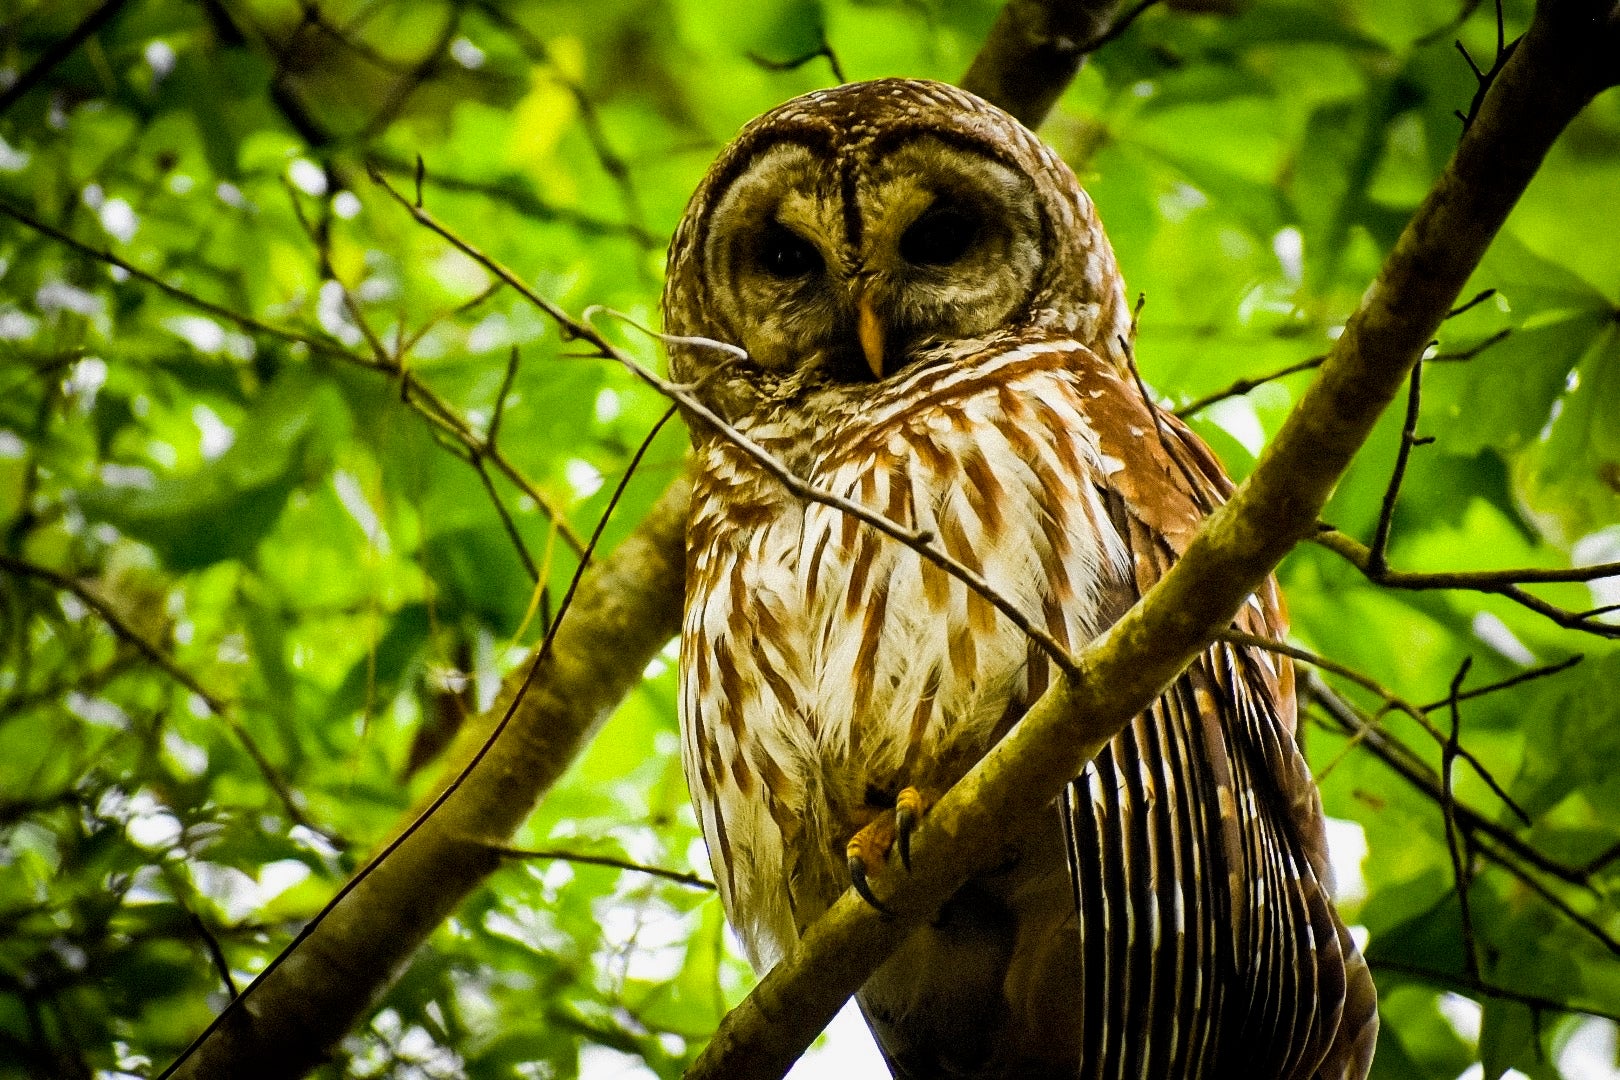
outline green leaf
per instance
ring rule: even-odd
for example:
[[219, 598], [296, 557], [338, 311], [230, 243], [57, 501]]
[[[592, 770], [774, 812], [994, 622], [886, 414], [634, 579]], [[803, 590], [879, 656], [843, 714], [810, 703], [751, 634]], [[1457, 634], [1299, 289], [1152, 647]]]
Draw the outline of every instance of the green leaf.
[[1497, 998], [1488, 998], [1484, 1001], [1479, 1050], [1484, 1069], [1483, 1080], [1498, 1080], [1508, 1069], [1523, 1066], [1534, 1066], [1538, 1053], [1537, 1038], [1538, 1020], [1526, 1005]]
[[178, 571], [196, 570], [227, 559], [248, 559], [275, 524], [287, 499], [295, 489], [323, 474], [329, 466], [330, 446], [348, 425], [348, 417], [335, 390], [310, 376], [291, 369], [270, 386], [255, 402], [230, 449], [189, 476], [164, 476], [147, 487], [103, 488], [83, 492], [79, 499], [85, 512], [156, 548], [169, 566]]

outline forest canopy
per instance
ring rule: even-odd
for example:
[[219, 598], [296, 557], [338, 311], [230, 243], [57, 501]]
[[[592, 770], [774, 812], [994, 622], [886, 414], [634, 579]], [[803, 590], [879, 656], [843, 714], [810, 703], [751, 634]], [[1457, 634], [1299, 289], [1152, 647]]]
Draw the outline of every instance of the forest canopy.
[[[334, 1012], [289, 1013], [320, 1076], [679, 1076], [755, 981], [726, 930], [683, 779], [674, 694], [686, 432], [657, 388], [597, 346], [661, 372], [657, 304], [668, 237], [707, 164], [746, 120], [797, 94], [841, 81], [900, 75], [960, 82], [998, 23], [999, 2], [787, 0], [729, 7], [688, 0], [42, 1], [0, 14], [0, 1076], [150, 1077], [166, 1070], [380, 851], [388, 856], [323, 924], [320, 959], [288, 964]], [[1608, 91], [1568, 124], [1431, 346], [1320, 515], [1328, 528], [1281, 563], [1302, 687], [1302, 736], [1330, 818], [1340, 908], [1362, 942], [1381, 990], [1377, 1078], [1620, 1077], [1620, 228], [1620, 93]], [[1040, 130], [1094, 197], [1140, 312], [1134, 351], [1148, 391], [1183, 416], [1241, 481], [1299, 399], [1459, 141], [1533, 6], [1472, 0], [1173, 0], [1111, 7]]]

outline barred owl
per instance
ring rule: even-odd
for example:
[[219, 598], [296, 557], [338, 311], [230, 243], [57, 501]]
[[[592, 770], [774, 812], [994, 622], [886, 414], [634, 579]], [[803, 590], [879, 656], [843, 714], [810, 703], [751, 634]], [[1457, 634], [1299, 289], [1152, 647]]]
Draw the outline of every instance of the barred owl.
[[[1126, 353], [1131, 318], [1120, 274], [1093, 205], [1068, 167], [1014, 118], [943, 83], [885, 79], [811, 93], [754, 120], [721, 155], [693, 197], [671, 246], [664, 304], [667, 331], [735, 347], [671, 338], [671, 372], [717, 415], [808, 483], [925, 533], [1071, 651], [1104, 629], [1164, 573], [1231, 485], [1204, 444], [1140, 393]], [[858, 1001], [896, 1077], [1362, 1078], [1377, 1028], [1369, 971], [1331, 904], [1321, 805], [1297, 745], [1292, 669], [1265, 652], [1217, 643], [1065, 789], [1045, 826], [1011, 838], [1007, 862], [968, 883], [865, 984]], [[929, 805], [1002, 736], [1056, 675], [1045, 654], [977, 591], [852, 515], [792, 495], [719, 427], [693, 419], [697, 477], [689, 524], [680, 696], [684, 765], [727, 914], [757, 969], [769, 967], [852, 882], [868, 896], [871, 875], [903, 873], [907, 837]], [[1234, 620], [1239, 629], [1277, 637], [1285, 629], [1281, 598], [1269, 582]]]

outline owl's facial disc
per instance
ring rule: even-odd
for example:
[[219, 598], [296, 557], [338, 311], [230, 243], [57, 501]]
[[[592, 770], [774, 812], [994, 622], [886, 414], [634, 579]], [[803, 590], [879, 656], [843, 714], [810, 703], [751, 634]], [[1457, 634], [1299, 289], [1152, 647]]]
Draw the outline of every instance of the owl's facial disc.
[[1018, 325], [1039, 277], [1047, 228], [1033, 183], [985, 149], [929, 134], [916, 134], [874, 154], [835, 154], [796, 142], [781, 142], [758, 154], [721, 196], [702, 250], [703, 268], [722, 325], [712, 330], [745, 348], [759, 369], [802, 382], [862, 383], [889, 376], [928, 350]]

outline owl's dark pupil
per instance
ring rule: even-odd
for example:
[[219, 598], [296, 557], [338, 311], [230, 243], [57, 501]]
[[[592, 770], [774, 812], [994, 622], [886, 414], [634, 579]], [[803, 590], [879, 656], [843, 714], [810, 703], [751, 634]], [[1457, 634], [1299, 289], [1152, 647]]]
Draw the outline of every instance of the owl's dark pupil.
[[926, 212], [902, 234], [899, 244], [900, 254], [910, 263], [926, 266], [944, 266], [955, 262], [965, 254], [977, 235], [977, 222], [971, 217], [957, 209], [934, 209]]
[[820, 269], [823, 261], [813, 245], [784, 226], [772, 221], [766, 226], [760, 248], [760, 262], [764, 269], [773, 276], [786, 279], [800, 277]]

